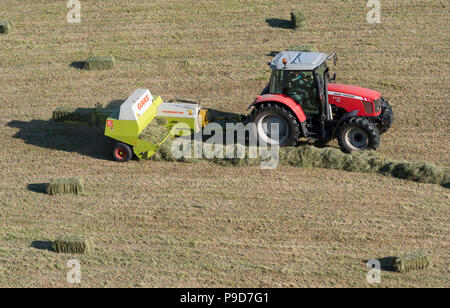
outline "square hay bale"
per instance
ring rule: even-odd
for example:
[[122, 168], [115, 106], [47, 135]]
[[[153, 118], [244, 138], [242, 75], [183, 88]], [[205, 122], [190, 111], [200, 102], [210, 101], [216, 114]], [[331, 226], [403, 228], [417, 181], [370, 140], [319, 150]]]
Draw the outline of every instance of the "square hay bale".
[[10, 21], [0, 21], [0, 33], [5, 34], [7, 34], [13, 32], [14, 28], [13, 23]]
[[60, 253], [64, 253], [83, 254], [88, 253], [93, 247], [93, 241], [91, 237], [85, 237], [65, 236], [61, 236], [55, 240], [54, 244], [54, 248], [55, 252]]
[[46, 191], [49, 195], [64, 194], [78, 194], [84, 192], [85, 183], [83, 177], [73, 177], [71, 178], [67, 178], [51, 179], [46, 187]]
[[84, 68], [87, 70], [105, 70], [112, 69], [115, 65], [115, 61], [114, 57], [110, 56], [89, 56], [86, 61]]
[[318, 51], [316, 46], [312, 45], [294, 45], [289, 47], [288, 50], [293, 51], [313, 52], [317, 52]]
[[296, 30], [300, 29], [304, 29], [306, 26], [307, 17], [305, 16], [301, 10], [299, 10], [295, 12], [291, 12], [291, 21], [293, 29], [297, 29]]
[[426, 252], [414, 252], [394, 257], [393, 264], [393, 269], [401, 273], [404, 273], [413, 270], [424, 269], [428, 268], [431, 264], [430, 258]]

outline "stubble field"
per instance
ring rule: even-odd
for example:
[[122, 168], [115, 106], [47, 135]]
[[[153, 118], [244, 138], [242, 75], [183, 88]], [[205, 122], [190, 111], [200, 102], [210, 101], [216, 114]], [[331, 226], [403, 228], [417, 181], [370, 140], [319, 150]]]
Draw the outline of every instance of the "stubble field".
[[[396, 117], [393, 128], [382, 137], [380, 152], [394, 159], [431, 162], [450, 169], [449, 110], [449, 68], [448, 5], [444, 8], [441, 1], [382, 1], [382, 24], [375, 25], [366, 23], [366, 1], [240, 1], [130, 0], [125, 2], [82, 0], [82, 24], [68, 24], [66, 1], [1, 0], [0, 19], [15, 21], [14, 33], [0, 36], [0, 187], [0, 287], [70, 287], [66, 280], [66, 261], [76, 258], [82, 262], [82, 287], [368, 287], [366, 260], [422, 249], [430, 253], [433, 265], [430, 269], [403, 274], [383, 270], [381, 287], [449, 287], [450, 195], [447, 188], [437, 185], [423, 184], [375, 175], [320, 169], [301, 169], [283, 166], [273, 170], [262, 170], [257, 167], [223, 167], [207, 163], [192, 164], [144, 161], [121, 164], [112, 162], [100, 130], [82, 126], [59, 125], [48, 120], [57, 106], [92, 107], [99, 102], [105, 105], [124, 99], [137, 88], [144, 87], [168, 100], [178, 98], [195, 100], [205, 107], [242, 113], [269, 80], [268, 54], [295, 45], [315, 45], [321, 52], [338, 52], [337, 81], [378, 90], [391, 101]], [[97, 249], [84, 256], [57, 254], [48, 250], [49, 242], [64, 234], [93, 236]], [[83, 176], [88, 182], [87, 192], [80, 196], [48, 196], [39, 190], [51, 177]], [[72, 63], [85, 60], [89, 54], [109, 54], [116, 58], [117, 64], [113, 71], [84, 71], [73, 67]], [[299, 8], [308, 16], [307, 28], [299, 32], [285, 27], [290, 12]]]

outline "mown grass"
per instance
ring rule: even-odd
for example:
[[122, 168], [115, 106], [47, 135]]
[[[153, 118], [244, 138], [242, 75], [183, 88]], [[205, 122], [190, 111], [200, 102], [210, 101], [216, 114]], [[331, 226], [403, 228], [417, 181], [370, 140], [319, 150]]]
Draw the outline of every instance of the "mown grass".
[[[268, 53], [295, 45], [312, 45], [325, 52], [338, 51], [338, 81], [376, 89], [389, 98], [396, 114], [395, 126], [382, 137], [380, 152], [394, 159], [410, 161], [428, 161], [449, 169], [448, 108], [445, 95], [449, 89], [444, 77], [449, 75], [448, 42], [448, 11], [437, 2], [383, 1], [382, 25], [366, 24], [366, 6], [360, 1], [303, 1], [300, 7], [308, 18], [308, 29], [300, 31], [269, 26], [267, 19], [289, 20], [289, 13], [299, 9], [299, 1], [199, 1], [161, 0], [146, 2], [131, 0], [126, 2], [82, 0], [82, 22], [79, 26], [66, 23], [66, 1], [47, 2], [4, 0], [0, 19], [15, 21], [15, 32], [0, 37], [0, 120], [4, 135], [0, 140], [0, 286], [66, 287], [67, 256], [34, 247], [31, 243], [52, 241], [59, 234], [92, 234], [96, 240], [96, 248], [88, 255], [79, 256], [83, 271], [82, 286], [168, 287], [232, 286], [249, 287], [357, 286], [367, 287], [365, 260], [421, 250], [430, 252], [433, 267], [424, 271], [402, 274], [383, 272], [381, 286], [448, 286], [449, 189], [437, 185], [416, 183], [380, 176], [319, 169], [299, 169], [286, 166], [270, 171], [255, 167], [229, 168], [202, 163], [132, 162], [118, 165], [108, 159], [109, 150], [102, 145], [101, 130], [80, 126], [63, 126], [48, 121], [57, 106], [94, 107], [97, 102], [105, 104], [123, 99], [139, 87], [146, 87], [166, 100], [180, 98], [198, 101], [205, 107], [242, 113], [265, 85], [269, 76]], [[31, 183], [45, 183], [49, 178], [69, 177], [80, 174], [92, 184], [86, 194], [51, 197], [28, 188]], [[113, 55], [117, 61], [114, 71], [83, 71], [70, 66], [73, 61], [83, 61], [91, 54]]]

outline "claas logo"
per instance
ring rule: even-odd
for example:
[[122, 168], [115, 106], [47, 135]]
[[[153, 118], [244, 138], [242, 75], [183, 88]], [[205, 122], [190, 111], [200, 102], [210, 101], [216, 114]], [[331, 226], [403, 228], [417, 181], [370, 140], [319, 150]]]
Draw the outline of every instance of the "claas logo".
[[148, 93], [138, 104], [137, 106], [139, 111], [141, 110], [150, 99], [148, 95]]
[[107, 123], [107, 127], [109, 127], [112, 131], [114, 128], [114, 124], [113, 120], [107, 120], [106, 125]]

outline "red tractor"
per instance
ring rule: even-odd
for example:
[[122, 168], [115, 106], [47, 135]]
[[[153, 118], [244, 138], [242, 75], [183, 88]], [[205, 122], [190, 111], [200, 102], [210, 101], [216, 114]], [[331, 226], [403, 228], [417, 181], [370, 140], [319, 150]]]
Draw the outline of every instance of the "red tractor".
[[[283, 51], [276, 55], [272, 62], [268, 63], [273, 71], [269, 84], [249, 107], [255, 107], [247, 121], [255, 123], [258, 137], [267, 143], [283, 146], [295, 146], [301, 137], [322, 142], [327, 142], [337, 137], [340, 147], [346, 152], [373, 149], [378, 148], [380, 141], [380, 135], [389, 129], [393, 121], [393, 111], [387, 100], [383, 98], [379, 92], [361, 87], [332, 83], [336, 81], [336, 73], [331, 79], [326, 62], [331, 59], [337, 60], [336, 54], [327, 55], [323, 53], [291, 51]], [[272, 123], [277, 123], [279, 127], [279, 138], [272, 138], [270, 128]]]

